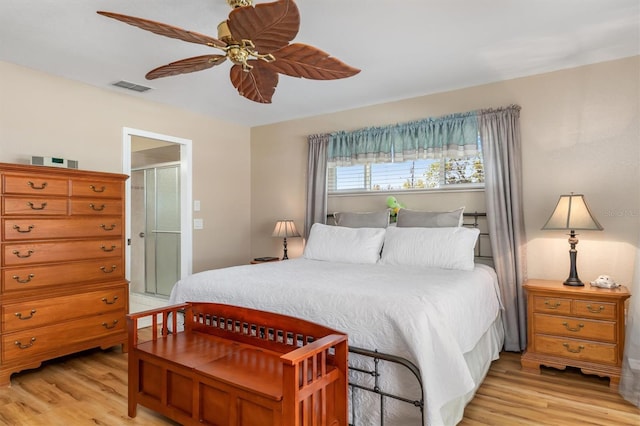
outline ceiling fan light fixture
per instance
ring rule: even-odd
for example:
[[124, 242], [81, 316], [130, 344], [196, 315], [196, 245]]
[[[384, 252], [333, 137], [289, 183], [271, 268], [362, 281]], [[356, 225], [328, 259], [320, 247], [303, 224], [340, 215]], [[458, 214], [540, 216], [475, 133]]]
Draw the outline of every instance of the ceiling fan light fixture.
[[252, 0], [227, 0], [228, 5], [233, 8], [243, 7], [252, 5]]
[[359, 69], [350, 66], [316, 47], [301, 43], [292, 43], [299, 30], [300, 20], [299, 10], [293, 0], [278, 0], [253, 6], [251, 0], [226, 0], [233, 9], [227, 19], [218, 25], [218, 39], [213, 37], [154, 21], [110, 12], [98, 11], [97, 13], [159, 35], [220, 49], [224, 54], [212, 54], [183, 59], [151, 70], [146, 76], [148, 80], [200, 71], [222, 64], [228, 58], [233, 64], [230, 73], [231, 82], [241, 96], [258, 103], [270, 103], [278, 83], [278, 74], [301, 78], [320, 80], [329, 80], [347, 78], [359, 73]]

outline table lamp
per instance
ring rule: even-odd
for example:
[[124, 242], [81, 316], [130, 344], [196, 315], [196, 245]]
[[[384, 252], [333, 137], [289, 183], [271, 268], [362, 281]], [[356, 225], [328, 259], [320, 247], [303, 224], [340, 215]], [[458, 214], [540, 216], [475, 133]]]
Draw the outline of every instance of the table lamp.
[[284, 238], [283, 239], [284, 254], [282, 260], [288, 260], [287, 249], [287, 237], [299, 237], [301, 236], [297, 230], [295, 224], [293, 220], [279, 220], [276, 224], [272, 236], [276, 237]]
[[543, 227], [542, 230], [569, 230], [570, 232], [568, 241], [570, 245], [570, 270], [569, 277], [564, 281], [564, 285], [573, 286], [584, 286], [578, 275], [576, 265], [577, 253], [576, 246], [578, 242], [576, 235], [575, 230], [603, 230], [603, 228], [593, 216], [590, 211], [582, 194], [575, 194], [571, 193], [570, 195], [561, 195], [557, 204], [551, 216]]

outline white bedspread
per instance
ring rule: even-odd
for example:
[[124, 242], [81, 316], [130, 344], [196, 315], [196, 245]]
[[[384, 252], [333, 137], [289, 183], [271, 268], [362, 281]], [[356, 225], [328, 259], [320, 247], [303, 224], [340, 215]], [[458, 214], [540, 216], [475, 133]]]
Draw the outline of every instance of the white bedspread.
[[171, 293], [170, 302], [212, 301], [276, 312], [317, 322], [348, 333], [350, 345], [371, 349], [404, 357], [414, 362], [420, 369], [425, 390], [427, 420], [430, 425], [443, 424], [440, 410], [446, 402], [464, 395], [475, 386], [462, 354], [472, 349], [498, 315], [501, 308], [495, 272], [487, 266], [477, 264], [473, 271], [448, 270], [435, 268], [401, 267], [376, 264], [368, 265], [326, 262], [302, 259], [234, 267], [197, 273], [177, 283]]

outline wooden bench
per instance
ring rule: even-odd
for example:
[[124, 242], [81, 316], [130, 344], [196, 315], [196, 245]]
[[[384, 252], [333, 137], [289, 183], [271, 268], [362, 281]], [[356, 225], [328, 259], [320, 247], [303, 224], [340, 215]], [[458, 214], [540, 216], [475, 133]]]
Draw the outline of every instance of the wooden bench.
[[[293, 317], [239, 307], [212, 303], [187, 303], [128, 315], [129, 351], [128, 416], [135, 417], [138, 403], [185, 425], [248, 426], [347, 426], [347, 362], [348, 352], [347, 335], [329, 328]], [[138, 320], [151, 317], [150, 341], [138, 336]], [[178, 331], [178, 318], [184, 315], [184, 331]]]

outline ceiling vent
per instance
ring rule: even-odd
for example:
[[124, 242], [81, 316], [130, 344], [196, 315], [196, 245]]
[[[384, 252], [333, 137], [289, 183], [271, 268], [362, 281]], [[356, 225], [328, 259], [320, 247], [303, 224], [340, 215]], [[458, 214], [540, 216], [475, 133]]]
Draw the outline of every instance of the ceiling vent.
[[138, 92], [145, 92], [152, 89], [149, 87], [145, 86], [126, 81], [122, 80], [115, 83], [112, 83], [112, 85], [118, 87]]

